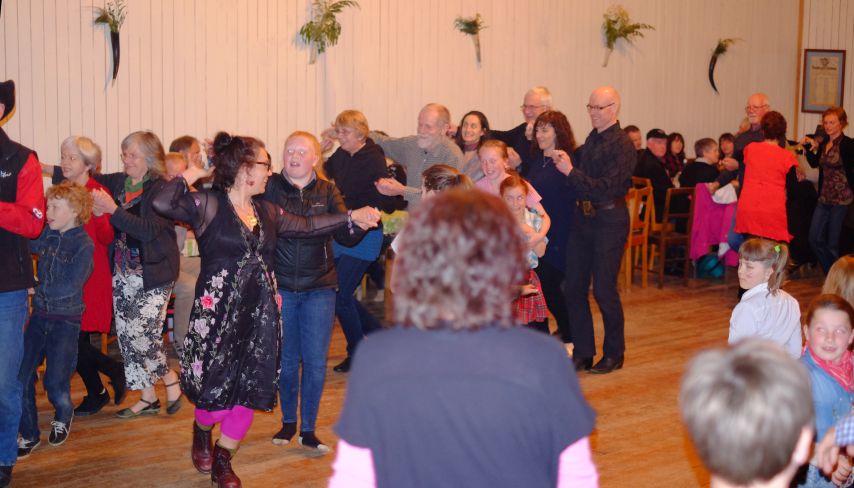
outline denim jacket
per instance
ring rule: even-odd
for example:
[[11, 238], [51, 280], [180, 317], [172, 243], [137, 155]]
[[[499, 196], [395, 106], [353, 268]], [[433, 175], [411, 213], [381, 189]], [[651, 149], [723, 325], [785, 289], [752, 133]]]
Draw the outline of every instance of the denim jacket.
[[81, 225], [62, 233], [51, 229], [46, 225], [39, 237], [31, 242], [31, 250], [39, 256], [37, 276], [38, 280], [33, 299], [33, 307], [35, 311], [56, 315], [81, 315], [84, 309], [83, 294], [83, 287], [92, 272], [94, 244]]
[[812, 396], [815, 408], [816, 424], [816, 439], [822, 439], [826, 431], [851, 412], [854, 394], [848, 392], [834, 379], [819, 366], [813, 360], [809, 353], [805, 352], [800, 361], [806, 366], [810, 376]]

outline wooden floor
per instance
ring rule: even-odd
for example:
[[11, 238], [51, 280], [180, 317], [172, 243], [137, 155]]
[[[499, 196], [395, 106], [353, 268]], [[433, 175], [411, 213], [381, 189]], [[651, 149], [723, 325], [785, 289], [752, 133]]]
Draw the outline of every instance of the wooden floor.
[[[698, 350], [726, 344], [729, 314], [737, 301], [734, 275], [726, 285], [719, 281], [693, 281], [688, 284], [671, 277], [661, 291], [652, 282], [644, 291], [637, 285], [623, 294], [627, 345], [625, 369], [606, 376], [581, 375], [581, 384], [586, 397], [597, 412], [596, 429], [591, 438], [602, 487], [644, 486], [707, 487], [709, 479], [690, 447], [680, 423], [676, 405], [679, 381], [687, 360]], [[42, 389], [38, 387], [42, 446], [15, 467], [13, 487], [151, 487], [209, 487], [209, 478], [194, 471], [189, 458], [193, 407], [187, 404], [176, 415], [123, 420], [113, 416], [120, 407], [109, 405], [99, 415], [75, 419], [68, 442], [57, 448], [46, 443], [51, 411]], [[318, 457], [296, 445], [276, 447], [269, 440], [279, 427], [279, 411], [268, 414], [256, 414], [255, 421], [233, 464], [246, 487], [325, 487], [335, 453]], [[318, 437], [334, 445], [333, 425], [339, 413], [346, 388], [346, 375], [332, 372], [331, 367], [344, 357], [344, 337], [336, 326], [330, 351], [329, 372], [318, 421]], [[814, 276], [791, 281], [784, 287], [804, 306], [820, 289], [821, 278]], [[83, 394], [82, 382], [75, 376], [72, 386], [73, 401], [79, 402]], [[132, 392], [123, 406], [130, 406], [139, 397]], [[597, 339], [601, 342], [601, 321], [597, 314]], [[162, 385], [157, 388], [162, 402], [166, 397]]]

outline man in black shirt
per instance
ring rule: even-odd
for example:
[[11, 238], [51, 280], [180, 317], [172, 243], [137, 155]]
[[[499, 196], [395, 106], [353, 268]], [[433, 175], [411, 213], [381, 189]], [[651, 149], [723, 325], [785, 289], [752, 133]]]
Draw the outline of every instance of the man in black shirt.
[[[570, 322], [574, 344], [573, 360], [577, 370], [588, 370], [592, 373], [609, 373], [622, 367], [625, 346], [624, 335], [624, 317], [617, 286], [617, 278], [629, 229], [629, 215], [624, 198], [631, 184], [631, 177], [636, 164], [637, 154], [631, 141], [621, 128], [617, 119], [620, 107], [620, 96], [613, 87], [605, 86], [596, 89], [590, 96], [587, 108], [593, 128], [583, 145], [576, 151], [573, 162], [563, 151], [557, 151], [554, 159], [558, 169], [567, 176], [567, 183], [578, 195], [573, 227], [567, 247], [567, 266], [565, 292], [571, 316]], [[588, 295], [592, 276], [593, 293], [603, 317], [605, 332], [603, 356], [596, 365], [592, 366], [595, 349], [593, 324]]]

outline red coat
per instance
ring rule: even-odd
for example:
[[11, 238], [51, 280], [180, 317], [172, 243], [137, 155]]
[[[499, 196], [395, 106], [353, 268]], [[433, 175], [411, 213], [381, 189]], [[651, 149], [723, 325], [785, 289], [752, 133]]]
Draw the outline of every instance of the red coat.
[[[85, 224], [84, 229], [94, 243], [93, 264], [92, 274], [84, 286], [83, 293], [85, 307], [81, 323], [81, 330], [87, 332], [94, 332], [109, 333], [112, 316], [112, 282], [111, 269], [108, 257], [108, 249], [114, 238], [114, 230], [109, 220], [109, 213], [98, 217], [94, 216]], [[93, 178], [89, 178], [85, 187], [90, 191], [97, 189], [101, 189], [108, 193], [107, 189]]]
[[798, 165], [796, 158], [792, 153], [775, 145], [759, 142], [749, 144], [744, 150], [744, 166], [745, 170], [743, 187], [740, 194], [736, 214], [736, 232], [743, 233], [779, 241], [789, 242], [792, 237], [788, 231], [786, 203], [786, 183], [787, 175], [792, 168]]

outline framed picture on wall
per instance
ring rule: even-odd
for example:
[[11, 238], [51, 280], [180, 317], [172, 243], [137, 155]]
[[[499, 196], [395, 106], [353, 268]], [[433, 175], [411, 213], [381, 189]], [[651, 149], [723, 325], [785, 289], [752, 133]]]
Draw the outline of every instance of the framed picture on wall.
[[820, 113], [831, 106], [842, 106], [844, 96], [845, 50], [826, 50], [806, 49], [804, 55], [804, 68], [801, 112]]

